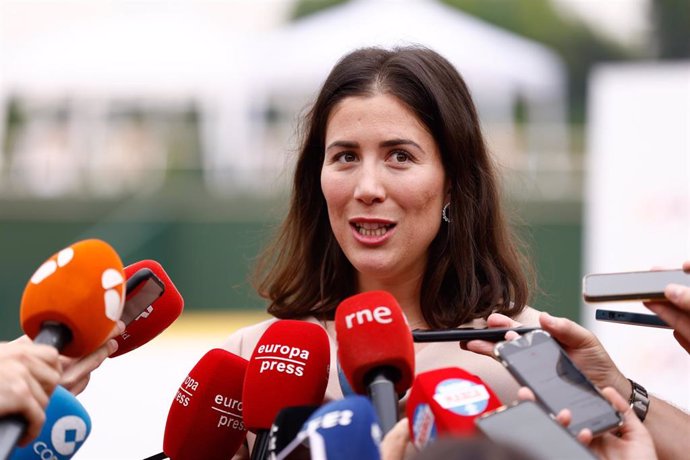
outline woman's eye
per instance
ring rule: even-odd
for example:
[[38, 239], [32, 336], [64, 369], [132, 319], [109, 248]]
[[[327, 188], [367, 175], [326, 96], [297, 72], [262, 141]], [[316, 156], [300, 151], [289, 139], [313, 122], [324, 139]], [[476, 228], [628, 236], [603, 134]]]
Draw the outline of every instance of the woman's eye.
[[336, 158], [337, 161], [342, 163], [346, 163], [355, 161], [356, 157], [353, 153], [349, 152], [344, 152], [339, 154]]
[[406, 152], [402, 151], [397, 151], [393, 152], [392, 157], [397, 163], [404, 163], [410, 161], [411, 159], [410, 155]]

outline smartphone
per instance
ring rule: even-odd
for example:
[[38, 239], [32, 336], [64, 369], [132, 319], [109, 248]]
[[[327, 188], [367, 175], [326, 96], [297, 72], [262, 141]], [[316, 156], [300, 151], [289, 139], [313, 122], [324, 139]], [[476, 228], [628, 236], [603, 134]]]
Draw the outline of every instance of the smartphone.
[[165, 292], [165, 284], [148, 268], [142, 268], [129, 277], [126, 282], [126, 288], [125, 301], [122, 314], [120, 319], [127, 325], [128, 325], [144, 312], [156, 300]]
[[519, 327], [517, 328], [460, 328], [452, 329], [430, 330], [416, 329], [412, 331], [413, 341], [418, 343], [423, 342], [441, 342], [454, 341], [463, 342], [478, 339], [493, 342], [504, 341], [506, 332], [510, 331], [514, 331], [521, 335], [525, 333], [538, 329], [537, 327]]
[[644, 301], [655, 300], [665, 300], [664, 291], [665, 287], [671, 283], [690, 286], [690, 274], [680, 269], [675, 270], [644, 271], [597, 274], [588, 274], [583, 279], [583, 296], [585, 301], [590, 302], [620, 301], [627, 300], [640, 300]]
[[599, 391], [574, 364], [556, 341], [544, 330], [535, 330], [513, 340], [496, 343], [494, 350], [495, 355], [519, 383], [530, 388], [536, 396], [537, 401], [553, 414], [557, 414], [563, 409], [569, 409], [572, 415], [572, 420], [568, 428], [571, 433], [576, 434], [585, 428], [589, 428], [595, 436], [617, 427], [622, 423], [622, 417], [604, 397]]
[[669, 329], [673, 329], [667, 323], [657, 316], [653, 314], [646, 314], [623, 311], [618, 311], [601, 309], [597, 309], [595, 315], [596, 320], [622, 323], [624, 324], [645, 326]]
[[595, 455], [541, 407], [533, 401], [522, 401], [513, 405], [501, 408], [493, 412], [485, 414], [475, 419], [475, 424], [482, 433], [491, 440], [499, 444], [513, 448], [536, 460], [550, 460], [554, 458], [565, 459], [597, 459]]

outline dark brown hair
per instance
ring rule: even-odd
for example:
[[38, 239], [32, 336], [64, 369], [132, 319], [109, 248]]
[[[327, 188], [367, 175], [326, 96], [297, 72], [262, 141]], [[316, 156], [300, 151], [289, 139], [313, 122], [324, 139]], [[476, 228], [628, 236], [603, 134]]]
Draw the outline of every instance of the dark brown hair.
[[437, 142], [450, 188], [450, 223], [444, 225], [430, 245], [426, 270], [422, 281], [420, 303], [425, 321], [432, 328], [450, 328], [497, 311], [512, 316], [520, 312], [527, 302], [528, 286], [523, 270], [523, 257], [517, 249], [501, 210], [494, 168], [485, 145], [474, 103], [461, 76], [447, 60], [432, 50], [420, 47], [406, 47], [394, 49], [367, 48], [354, 51], [341, 59], [328, 76], [314, 104], [303, 120], [304, 132], [295, 172], [290, 208], [275, 240], [260, 257], [255, 276], [258, 293], [270, 301], [268, 312], [279, 318], [299, 318], [311, 314], [323, 319], [332, 318], [339, 302], [357, 292], [355, 271], [336, 241], [331, 229], [320, 181], [321, 170], [324, 158], [327, 121], [334, 106], [347, 97], [384, 93], [396, 97], [412, 110]]

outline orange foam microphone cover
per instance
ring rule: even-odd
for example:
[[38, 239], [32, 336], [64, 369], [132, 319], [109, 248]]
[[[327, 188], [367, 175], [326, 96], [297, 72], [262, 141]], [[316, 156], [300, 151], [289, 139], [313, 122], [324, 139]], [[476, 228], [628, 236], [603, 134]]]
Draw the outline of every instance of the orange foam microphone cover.
[[60, 352], [66, 356], [77, 357], [86, 355], [95, 350], [106, 341], [122, 312], [125, 290], [125, 279], [122, 261], [114, 249], [105, 242], [95, 238], [78, 242], [54, 254], [37, 269], [27, 284], [21, 300], [20, 319], [22, 329], [33, 340], [47, 324], [58, 324], [67, 328], [71, 333], [71, 338]]

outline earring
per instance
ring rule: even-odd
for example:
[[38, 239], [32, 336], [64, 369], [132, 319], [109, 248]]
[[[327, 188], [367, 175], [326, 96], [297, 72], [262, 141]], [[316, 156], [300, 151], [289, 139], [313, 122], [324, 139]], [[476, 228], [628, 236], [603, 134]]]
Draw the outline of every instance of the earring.
[[450, 223], [451, 221], [451, 219], [449, 218], [447, 213], [450, 205], [450, 202], [449, 202], [445, 204], [442, 209], [442, 218], [446, 223]]

